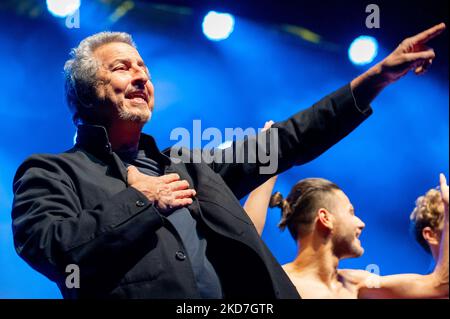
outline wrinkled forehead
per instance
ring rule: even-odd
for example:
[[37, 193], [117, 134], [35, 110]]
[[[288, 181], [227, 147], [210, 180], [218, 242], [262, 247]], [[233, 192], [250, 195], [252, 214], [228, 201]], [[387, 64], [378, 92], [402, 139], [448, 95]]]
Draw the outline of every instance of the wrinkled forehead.
[[139, 62], [144, 62], [138, 51], [132, 46], [126, 43], [120, 42], [112, 42], [102, 45], [94, 50], [94, 55], [98, 60], [101, 64], [108, 65], [112, 63], [117, 60], [131, 60]]

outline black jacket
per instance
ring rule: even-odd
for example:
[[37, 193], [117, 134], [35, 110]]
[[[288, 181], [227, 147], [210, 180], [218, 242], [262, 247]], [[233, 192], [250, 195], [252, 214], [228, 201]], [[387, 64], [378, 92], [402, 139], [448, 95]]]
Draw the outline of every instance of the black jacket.
[[[34, 268], [57, 283], [65, 298], [199, 298], [192, 270], [184, 252], [183, 244], [150, 201], [142, 193], [127, 185], [126, 169], [119, 157], [112, 151], [104, 127], [79, 126], [78, 141], [74, 148], [57, 155], [42, 154], [30, 156], [18, 169], [13, 183], [14, 199], [12, 212], [14, 240], [17, 253]], [[198, 192], [189, 209], [206, 235], [208, 246], [207, 255], [218, 273], [226, 298], [242, 297], [259, 298], [299, 298], [297, 291], [258, 234], [238, 200], [247, 194], [270, 177], [259, 173], [260, 163], [176, 163], [158, 151], [154, 139], [142, 133], [140, 142], [164, 167], [165, 173], [176, 172]], [[293, 166], [305, 163], [318, 156], [352, 131], [371, 113], [371, 106], [357, 107], [348, 84], [309, 108], [272, 127], [278, 128], [278, 174]], [[66, 266], [75, 263], [80, 269], [80, 288], [67, 288], [65, 283], [67, 275]], [[254, 155], [246, 148], [251, 138], [233, 145], [236, 154]], [[273, 129], [263, 134], [273, 135]]]

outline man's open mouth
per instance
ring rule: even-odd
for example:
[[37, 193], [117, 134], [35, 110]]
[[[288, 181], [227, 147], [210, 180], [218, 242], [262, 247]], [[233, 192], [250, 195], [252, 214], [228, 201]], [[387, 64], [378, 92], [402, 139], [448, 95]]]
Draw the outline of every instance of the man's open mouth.
[[149, 99], [148, 95], [144, 92], [146, 91], [133, 91], [135, 92], [128, 93], [126, 96], [127, 99], [130, 99], [134, 101], [134, 102], [143, 103], [148, 103]]

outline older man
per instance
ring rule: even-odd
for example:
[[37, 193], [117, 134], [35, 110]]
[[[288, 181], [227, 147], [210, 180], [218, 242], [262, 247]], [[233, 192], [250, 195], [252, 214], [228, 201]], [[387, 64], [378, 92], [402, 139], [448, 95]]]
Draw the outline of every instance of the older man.
[[[67, 97], [79, 133], [75, 147], [58, 155], [43, 154], [31, 156], [19, 167], [14, 180], [13, 224], [15, 245], [19, 255], [33, 267], [57, 283], [65, 298], [231, 298], [236, 297], [299, 298], [297, 291], [259, 236], [252, 223], [237, 201], [271, 176], [259, 173], [262, 163], [240, 162], [235, 160], [194, 163], [188, 159], [175, 162], [158, 150], [153, 138], [140, 132], [150, 117], [154, 104], [154, 91], [147, 68], [128, 34], [103, 32], [87, 38], [72, 52], [72, 58], [65, 65]], [[386, 86], [413, 69], [418, 73], [424, 72], [435, 56], [433, 51], [424, 47], [424, 43], [441, 32], [446, 26], [441, 24], [405, 41], [386, 59], [347, 85], [305, 110], [261, 133], [271, 137], [271, 145], [277, 145], [278, 167], [277, 174], [289, 168], [312, 160], [348, 134], [371, 114], [370, 101]], [[253, 138], [233, 145], [235, 158], [258, 158], [256, 149], [248, 147]], [[75, 288], [66, 284], [67, 265], [76, 265], [80, 271], [80, 286]]]

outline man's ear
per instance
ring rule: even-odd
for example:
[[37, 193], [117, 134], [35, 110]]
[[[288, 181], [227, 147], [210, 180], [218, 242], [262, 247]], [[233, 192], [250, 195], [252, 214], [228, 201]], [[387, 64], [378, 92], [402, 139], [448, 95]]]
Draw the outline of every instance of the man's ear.
[[332, 230], [333, 228], [333, 218], [331, 214], [328, 210], [324, 208], [320, 208], [318, 211], [318, 223], [323, 227], [329, 230]]
[[423, 238], [431, 245], [439, 245], [439, 234], [433, 230], [432, 229], [432, 228], [427, 226], [423, 228], [422, 233]]

